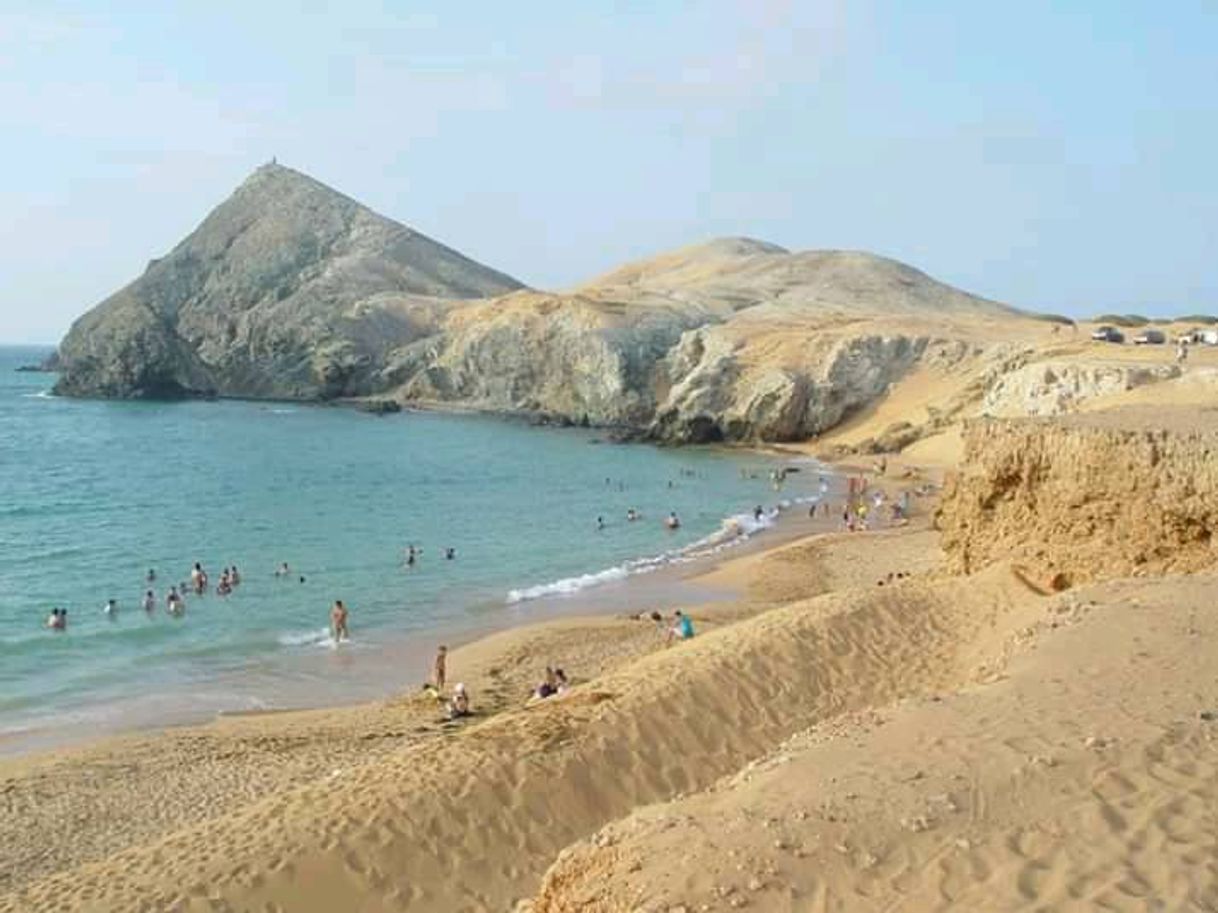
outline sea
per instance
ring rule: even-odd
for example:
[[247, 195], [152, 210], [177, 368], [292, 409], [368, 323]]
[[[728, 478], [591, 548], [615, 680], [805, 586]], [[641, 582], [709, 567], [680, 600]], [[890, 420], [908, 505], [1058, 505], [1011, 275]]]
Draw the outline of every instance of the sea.
[[[50, 349], [0, 346], [0, 753], [138, 728], [196, 721], [227, 713], [328, 705], [389, 695], [423, 681], [434, 645], [589, 607], [632, 609], [659, 597], [638, 584], [687, 563], [737, 546], [774, 524], [776, 507], [816, 499], [821, 469], [809, 460], [711, 448], [671, 448], [610, 442], [597, 429], [536, 427], [501, 417], [421, 411], [376, 417], [343, 407], [255, 401], [113, 402], [55, 398], [53, 374], [16, 371], [48, 356]], [[237, 566], [242, 582], [229, 596], [188, 594], [181, 618], [164, 611], [169, 586], [187, 581], [195, 561], [208, 571], [213, 589], [225, 567]], [[335, 598], [349, 607], [351, 640], [335, 648], [326, 629]], [[65, 633], [44, 626], [52, 607], [69, 611]], [[776, 494], [770, 472], [797, 467]], [[157, 604], [150, 614], [140, 604], [150, 588]], [[662, 522], [672, 511], [682, 520], [675, 532]], [[419, 552], [413, 567], [404, 558], [410, 544]]]

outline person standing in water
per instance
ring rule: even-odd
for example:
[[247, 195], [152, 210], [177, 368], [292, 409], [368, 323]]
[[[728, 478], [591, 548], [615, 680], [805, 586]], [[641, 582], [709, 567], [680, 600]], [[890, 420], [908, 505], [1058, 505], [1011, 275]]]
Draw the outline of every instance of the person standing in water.
[[103, 613], [112, 620], [116, 619], [117, 617], [118, 608], [116, 600], [112, 599], [108, 599], [103, 609]]
[[146, 613], [150, 615], [154, 612], [156, 603], [154, 591], [148, 589], [142, 602], [142, 606]]
[[167, 596], [167, 612], [172, 616], [177, 616], [181, 614], [183, 610], [183, 603], [177, 587], [172, 586]]
[[680, 521], [675, 511], [671, 511], [665, 522], [666, 527], [671, 530], [675, 530], [681, 527]]
[[146, 583], [151, 584], [156, 581], [156, 574], [155, 569], [149, 569], [146, 576]]
[[331, 611], [331, 631], [333, 640], [335, 644], [349, 639], [348, 624], [348, 611], [341, 600], [336, 600]]

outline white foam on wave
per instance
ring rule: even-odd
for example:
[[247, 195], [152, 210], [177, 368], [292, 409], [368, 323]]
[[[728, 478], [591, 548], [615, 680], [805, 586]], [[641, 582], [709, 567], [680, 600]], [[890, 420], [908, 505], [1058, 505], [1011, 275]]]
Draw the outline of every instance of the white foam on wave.
[[332, 639], [330, 630], [325, 627], [306, 631], [288, 632], [279, 636], [276, 641], [282, 646], [289, 647], [309, 646], [326, 647], [332, 646]]
[[22, 398], [32, 398], [49, 399], [53, 398], [52, 392], [48, 389], [30, 393], [21, 394]]
[[599, 585], [654, 571], [663, 567], [686, 562], [714, 554], [744, 542], [760, 531], [774, 526], [782, 510], [798, 503], [810, 503], [820, 500], [814, 496], [780, 502], [779, 506], [756, 517], [751, 513], [735, 514], [724, 519], [716, 531], [679, 549], [672, 550], [656, 556], [634, 559], [600, 571], [522, 588], [510, 590], [506, 598], [507, 605], [553, 596], [569, 596]]

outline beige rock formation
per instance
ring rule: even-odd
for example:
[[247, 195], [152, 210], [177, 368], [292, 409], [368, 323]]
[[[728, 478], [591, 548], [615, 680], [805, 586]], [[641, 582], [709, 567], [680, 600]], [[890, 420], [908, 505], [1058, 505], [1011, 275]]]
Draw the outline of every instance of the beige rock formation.
[[965, 463], [947, 484], [937, 520], [951, 567], [967, 574], [998, 560], [1011, 560], [1025, 567], [1040, 585], [1060, 588], [1084, 581], [1136, 574], [1195, 571], [1218, 560], [1214, 536], [1218, 523], [1218, 413], [1211, 410], [1129, 407], [1105, 412], [1070, 416], [1054, 420], [976, 420], [965, 424]]

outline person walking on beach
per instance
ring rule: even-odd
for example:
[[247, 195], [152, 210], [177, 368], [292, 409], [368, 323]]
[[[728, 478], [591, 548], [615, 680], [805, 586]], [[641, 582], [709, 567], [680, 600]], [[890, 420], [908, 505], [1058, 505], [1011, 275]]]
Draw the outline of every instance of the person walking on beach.
[[434, 687], [438, 693], [442, 693], [445, 687], [446, 679], [446, 669], [447, 647], [444, 645], [440, 645], [437, 650], [433, 665], [433, 674], [432, 678]]
[[335, 644], [349, 639], [348, 624], [348, 611], [341, 600], [336, 600], [331, 611], [331, 631], [333, 640]]

